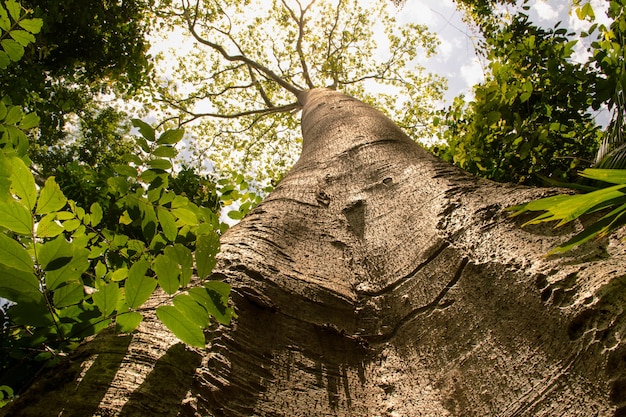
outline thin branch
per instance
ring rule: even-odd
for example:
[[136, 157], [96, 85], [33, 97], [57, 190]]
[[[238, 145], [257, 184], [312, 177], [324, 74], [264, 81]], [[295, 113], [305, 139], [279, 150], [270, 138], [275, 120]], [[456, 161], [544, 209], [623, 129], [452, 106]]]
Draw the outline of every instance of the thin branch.
[[315, 1], [312, 1], [303, 11], [299, 1], [298, 4], [300, 7], [300, 17], [298, 18], [295, 13], [287, 4], [285, 0], [282, 0], [283, 5], [287, 10], [291, 16], [298, 26], [298, 37], [296, 45], [296, 50], [299, 57], [301, 66], [303, 71], [303, 75], [305, 79], [307, 86], [311, 89], [315, 88], [315, 87], [310, 77], [309, 71], [303, 51], [302, 46], [302, 42], [304, 37], [305, 17], [306, 12], [311, 6]]
[[262, 73], [270, 79], [282, 87], [296, 96], [302, 91], [284, 80], [272, 71], [272, 70], [257, 62], [252, 60], [244, 55], [231, 55], [226, 51], [224, 47], [201, 37], [197, 32], [195, 28], [197, 23], [197, 18], [199, 10], [199, 1], [195, 6], [195, 13], [193, 19], [189, 16], [188, 7], [185, 7], [184, 13], [188, 27], [192, 35], [198, 42], [215, 50], [227, 60], [231, 62], [243, 62], [260, 73]]

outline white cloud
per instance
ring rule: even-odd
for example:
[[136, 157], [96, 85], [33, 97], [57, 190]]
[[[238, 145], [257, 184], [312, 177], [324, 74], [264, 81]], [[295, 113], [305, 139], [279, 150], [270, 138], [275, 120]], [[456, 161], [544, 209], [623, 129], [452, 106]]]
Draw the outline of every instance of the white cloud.
[[550, 4], [545, 0], [535, 0], [534, 4], [531, 6], [536, 12], [539, 19], [544, 21], [548, 21], [556, 19], [559, 15], [558, 11]]
[[465, 82], [466, 86], [465, 87], [468, 94], [471, 92], [473, 86], [484, 81], [484, 72], [481, 63], [478, 58], [473, 58], [469, 63], [462, 65], [460, 69], [461, 73], [461, 76]]

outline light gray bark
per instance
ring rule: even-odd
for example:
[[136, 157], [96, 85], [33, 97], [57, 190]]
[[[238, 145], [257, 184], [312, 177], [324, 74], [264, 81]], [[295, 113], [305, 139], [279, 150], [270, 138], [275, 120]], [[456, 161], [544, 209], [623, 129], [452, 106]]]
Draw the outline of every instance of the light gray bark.
[[625, 326], [626, 249], [616, 238], [591, 243], [564, 256], [546, 258], [542, 255], [581, 225], [555, 230], [548, 226], [521, 229], [522, 220], [511, 220], [502, 209], [540, 196], [550, 191], [494, 183], [472, 177], [428, 154], [378, 111], [340, 93], [321, 89], [301, 94], [304, 145], [300, 159], [272, 194], [222, 238], [222, 252], [213, 278], [227, 280], [234, 288], [233, 300], [239, 317], [230, 329], [213, 329], [205, 352], [181, 347], [155, 322], [149, 322], [134, 337], [104, 335], [85, 345], [70, 367], [35, 386], [8, 415], [301, 416], [626, 416], [626, 348], [622, 342]]

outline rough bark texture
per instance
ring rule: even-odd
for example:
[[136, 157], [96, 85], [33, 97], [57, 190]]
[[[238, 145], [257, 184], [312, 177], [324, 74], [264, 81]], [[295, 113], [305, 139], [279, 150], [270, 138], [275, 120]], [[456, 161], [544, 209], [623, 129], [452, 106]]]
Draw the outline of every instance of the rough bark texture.
[[7, 411], [9, 415], [248, 416], [626, 416], [626, 347], [622, 341], [625, 332], [626, 252], [616, 238], [586, 245], [564, 256], [546, 258], [542, 255], [581, 225], [554, 231], [550, 226], [521, 229], [521, 220], [510, 220], [502, 209], [540, 196], [545, 190], [509, 186], [476, 179], [432, 157], [376, 110], [340, 93], [321, 89], [302, 94], [304, 147], [301, 158], [272, 194], [222, 238], [222, 251], [214, 278], [227, 280], [234, 288], [233, 298], [239, 317], [230, 329], [213, 329], [206, 352], [190, 350], [176, 343], [156, 322], [149, 321], [135, 336], [103, 335], [85, 346], [64, 371], [49, 376]]

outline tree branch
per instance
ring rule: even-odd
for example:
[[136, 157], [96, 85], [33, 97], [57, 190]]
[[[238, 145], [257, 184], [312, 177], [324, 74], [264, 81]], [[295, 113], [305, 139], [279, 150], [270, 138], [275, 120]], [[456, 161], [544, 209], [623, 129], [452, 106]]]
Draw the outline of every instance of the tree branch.
[[215, 50], [227, 60], [231, 62], [242, 62], [260, 73], [261, 73], [297, 97], [302, 91], [284, 80], [270, 69], [259, 63], [250, 59], [244, 55], [230, 55], [223, 46], [210, 41], [200, 36], [196, 29], [197, 19], [199, 8], [199, 2], [196, 3], [195, 8], [195, 12], [193, 20], [189, 14], [189, 3], [187, 2], [187, 6], [184, 6], [184, 15], [191, 34], [198, 42]]

